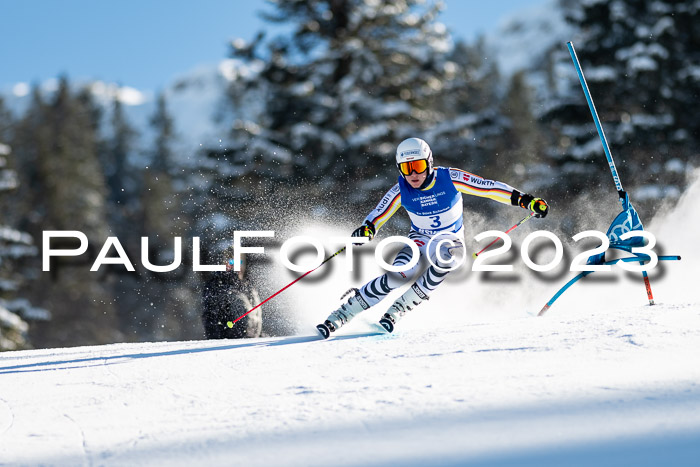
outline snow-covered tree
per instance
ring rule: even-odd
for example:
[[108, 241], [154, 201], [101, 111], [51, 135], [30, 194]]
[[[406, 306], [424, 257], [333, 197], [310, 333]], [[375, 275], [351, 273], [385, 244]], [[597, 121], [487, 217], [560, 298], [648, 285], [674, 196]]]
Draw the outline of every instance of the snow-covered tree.
[[[119, 335], [115, 324], [111, 291], [100, 282], [98, 276], [90, 271], [89, 257], [96, 254], [94, 249], [105, 241], [108, 231], [106, 208], [106, 183], [98, 155], [98, 123], [95, 106], [88, 91], [73, 92], [66, 77], [60, 79], [58, 89], [45, 99], [35, 87], [31, 104], [16, 126], [12, 142], [21, 183], [16, 195], [18, 212], [22, 215], [21, 227], [37, 238], [45, 230], [80, 230], [89, 238], [90, 248], [87, 254], [72, 261], [53, 264], [50, 273], [40, 272], [40, 280], [31, 282], [22, 290], [36, 301], [37, 305], [48, 309], [54, 316], [49, 326], [39, 323], [32, 330], [32, 335], [45, 345], [60, 345], [114, 341]], [[54, 247], [75, 248], [77, 243], [67, 241], [62, 244], [54, 243]], [[37, 259], [30, 264], [35, 271], [41, 271], [41, 262]]]
[[9, 140], [12, 117], [5, 108], [2, 98], [0, 98], [0, 211], [2, 215], [0, 219], [0, 350], [15, 350], [30, 347], [28, 332], [29, 328], [28, 321], [48, 318], [48, 313], [31, 305], [29, 301], [16, 295], [19, 288], [27, 280], [26, 259], [36, 256], [38, 252], [31, 235], [14, 227], [18, 217], [12, 202], [2, 195], [17, 189], [19, 182], [19, 178], [10, 161], [12, 154], [11, 147], [4, 142]]
[[[641, 201], [647, 198], [654, 200], [667, 196], [673, 198], [680, 194], [679, 186], [683, 185], [687, 164], [698, 165], [698, 146], [700, 142], [700, 110], [693, 104], [700, 95], [700, 36], [697, 32], [700, 19], [700, 9], [687, 2], [666, 0], [644, 1], [629, 0], [568, 2], [566, 18], [579, 32], [574, 38], [577, 53], [604, 127], [625, 188], [637, 188], [634, 199]], [[557, 98], [543, 113], [543, 118], [553, 131], [551, 156], [568, 180], [568, 189], [575, 193], [586, 187], [597, 186], [605, 177], [607, 166], [602, 157], [602, 149], [567, 51], [563, 46], [555, 56], [556, 66], [566, 77]]]
[[253, 93], [261, 99], [257, 114], [235, 121], [232, 141], [224, 151], [213, 151], [209, 156], [220, 159], [223, 155], [236, 170], [227, 170], [231, 175], [252, 174], [294, 183], [345, 178], [360, 180], [382, 173], [390, 164], [396, 142], [409, 135], [419, 133], [439, 122], [442, 116], [434, 104], [446, 90], [446, 83], [455, 78], [456, 66], [446, 58], [451, 45], [446, 28], [435, 20], [440, 5], [413, 0], [395, 0], [379, 2], [360, 0], [283, 0], [274, 3], [275, 9], [264, 17], [275, 23], [285, 23], [292, 32], [267, 40], [262, 33], [251, 44], [238, 40], [233, 42], [233, 55], [246, 62], [253, 72], [234, 81], [231, 93], [234, 102]]

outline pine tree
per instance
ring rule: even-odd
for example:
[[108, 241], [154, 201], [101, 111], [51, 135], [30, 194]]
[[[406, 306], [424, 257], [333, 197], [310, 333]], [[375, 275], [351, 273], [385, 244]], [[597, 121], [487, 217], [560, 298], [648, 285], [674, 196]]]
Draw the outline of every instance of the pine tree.
[[150, 236], [167, 238], [176, 234], [182, 226], [177, 222], [178, 218], [185, 216], [176, 197], [173, 185], [174, 171], [173, 163], [174, 121], [167, 108], [167, 102], [164, 94], [159, 94], [156, 109], [150, 120], [150, 124], [155, 132], [155, 138], [152, 148], [149, 152], [149, 163], [144, 172], [142, 187], [141, 204], [143, 215], [143, 231]]
[[446, 95], [448, 101], [444, 105], [457, 114], [472, 112], [476, 113], [491, 109], [499, 99], [498, 87], [501, 77], [496, 60], [488, 60], [489, 53], [484, 38], [480, 36], [473, 45], [462, 40], [458, 41], [449, 55], [449, 60], [458, 66], [455, 78], [451, 84], [452, 92]]
[[31, 347], [28, 337], [28, 321], [48, 318], [48, 314], [45, 310], [34, 307], [27, 299], [17, 295], [18, 289], [28, 281], [31, 273], [27, 265], [30, 259], [36, 257], [38, 253], [32, 237], [29, 233], [19, 230], [15, 226], [19, 224], [20, 214], [18, 207], [6, 194], [16, 190], [19, 185], [19, 178], [12, 159], [12, 148], [6, 142], [11, 141], [14, 122], [11, 114], [5, 107], [3, 100], [0, 96], [0, 243], [0, 350], [16, 350]]
[[[5, 106], [4, 99], [0, 95], [0, 186], [0, 191], [4, 192], [15, 189], [18, 184], [16, 171], [9, 166], [9, 156], [11, 152], [11, 148], [7, 143], [11, 140], [10, 132], [13, 125], [13, 119], [11, 114]], [[0, 203], [4, 215], [9, 211], [9, 206], [4, 203]]]
[[[220, 147], [208, 149], [199, 170], [198, 224], [200, 231], [223, 211], [229, 228], [262, 227], [273, 218], [279, 218], [279, 205], [288, 205], [307, 212], [334, 200], [334, 212], [367, 200], [366, 189], [379, 190], [396, 177], [393, 156], [397, 142], [411, 136], [423, 136], [444, 118], [440, 105], [459, 71], [448, 55], [451, 48], [450, 36], [444, 26], [436, 21], [439, 5], [415, 0], [394, 0], [374, 3], [361, 0], [284, 0], [275, 3], [274, 10], [264, 16], [267, 20], [285, 25], [292, 32], [270, 39], [261, 34], [250, 44], [234, 40], [232, 54], [241, 61], [241, 72], [230, 88], [231, 103], [238, 113], [231, 138]], [[258, 200], [273, 195], [279, 202], [272, 206], [261, 205]], [[246, 115], [237, 105], [245, 105]], [[218, 228], [217, 238], [224, 234]]]
[[503, 133], [501, 155], [508, 163], [500, 168], [504, 178], [515, 183], [525, 183], [530, 182], [523, 175], [533, 172], [532, 167], [540, 161], [545, 148], [543, 133], [533, 112], [533, 91], [527, 83], [524, 70], [511, 76], [508, 89], [501, 103], [501, 113], [508, 119], [508, 124]]
[[[444, 82], [450, 79], [445, 57], [449, 44], [447, 32], [435, 22], [437, 7], [422, 8], [417, 1], [393, 1], [371, 4], [358, 0], [315, 0], [307, 2], [288, 0], [276, 3], [276, 10], [265, 17], [271, 21], [291, 24], [295, 31], [287, 37], [263, 42], [262, 37], [250, 46], [234, 46], [234, 55], [254, 64], [262, 62], [262, 69], [254, 76], [236, 81], [232, 95], [257, 90], [264, 99], [262, 112], [255, 122], [238, 121], [235, 136], [241, 143], [235, 147], [235, 161], [275, 178], [317, 180], [328, 174], [359, 179], [379, 173], [386, 164], [385, 156], [391, 153], [397, 140], [412, 132], [431, 127], [440, 117], [431, 104], [444, 90]], [[268, 47], [266, 52], [259, 51], [264, 46]]]
[[[21, 290], [35, 299], [38, 305], [50, 310], [54, 319], [47, 325], [39, 323], [30, 330], [32, 340], [43, 345], [75, 345], [91, 343], [113, 342], [119, 338], [114, 321], [111, 294], [108, 287], [99, 282], [100, 275], [90, 272], [89, 256], [95, 256], [94, 246], [101, 246], [107, 237], [106, 202], [106, 186], [97, 154], [98, 139], [95, 109], [88, 92], [77, 96], [72, 92], [67, 78], [62, 77], [56, 92], [46, 101], [35, 88], [32, 104], [19, 124], [13, 144], [16, 152], [21, 182], [20, 193], [31, 200], [24, 217], [25, 228], [36, 238], [44, 230], [79, 230], [87, 235], [91, 247], [86, 255], [71, 261], [53, 265], [51, 273], [41, 273], [36, 280]], [[41, 271], [41, 263], [38, 259], [31, 263], [32, 269]], [[66, 248], [76, 248], [76, 243], [61, 245]]]
[[111, 121], [111, 137], [107, 140], [105, 149], [102, 153], [103, 166], [109, 191], [108, 199], [113, 205], [112, 223], [116, 225], [121, 223], [130, 217], [130, 212], [134, 209], [131, 204], [134, 200], [135, 188], [138, 182], [134, 178], [134, 172], [129, 162], [131, 155], [135, 148], [135, 141], [138, 135], [136, 131], [129, 123], [124, 112], [123, 105], [117, 96], [113, 101]]
[[[159, 94], [156, 109], [150, 120], [150, 124], [155, 133], [155, 139], [148, 153], [149, 162], [143, 173], [143, 180], [140, 199], [142, 235], [149, 237], [149, 247], [150, 259], [153, 264], [166, 264], [173, 261], [174, 236], [186, 237], [189, 231], [187, 214], [183, 205], [181, 193], [176, 192], [175, 184], [183, 177], [175, 171], [173, 145], [176, 139], [174, 121], [168, 109], [167, 100], [164, 94]], [[134, 316], [135, 332], [144, 337], [161, 339], [166, 337], [191, 338], [199, 336], [184, 326], [193, 320], [199, 322], [198, 306], [192, 306], [193, 298], [186, 279], [178, 273], [167, 273], [150, 274], [145, 271], [141, 278], [146, 280], [138, 286], [151, 305], [136, 304], [131, 311]], [[187, 317], [188, 313], [196, 315]]]
[[[700, 141], [700, 117], [697, 106], [687, 105], [700, 97], [700, 79], [697, 70], [700, 65], [700, 36], [696, 33], [700, 12], [685, 2], [675, 1], [642, 2], [630, 0], [620, 0], [613, 2], [568, 3], [567, 18], [580, 32], [575, 39], [576, 50], [611, 147], [624, 188], [631, 189], [645, 185], [656, 188], [639, 193], [633, 199], [640, 202], [650, 195], [650, 205], [658, 204], [658, 198], [666, 195], [677, 196], [681, 191], [674, 187], [684, 184], [683, 166], [687, 163], [698, 164], [697, 146]], [[564, 49], [556, 54], [561, 66], [571, 70], [565, 90], [543, 115], [545, 121], [554, 131], [552, 153], [556, 165], [562, 169], [575, 193], [600, 185], [602, 179], [608, 187], [607, 165], [568, 53]]]
[[20, 180], [19, 187], [15, 194], [11, 195], [12, 201], [16, 207], [16, 212], [23, 214], [22, 218], [17, 221], [21, 223], [21, 227], [34, 235], [39, 234], [41, 230], [39, 223], [46, 217], [45, 202], [47, 195], [41, 182], [39, 171], [39, 153], [46, 146], [47, 132], [47, 125], [45, 121], [47, 112], [47, 106], [38, 87], [33, 85], [29, 107], [14, 126], [14, 130], [11, 144], [14, 150], [17, 170]]
[[152, 167], [159, 173], [166, 173], [172, 169], [173, 150], [172, 145], [175, 137], [174, 132], [174, 122], [172, 117], [167, 108], [167, 102], [164, 92], [158, 95], [156, 110], [150, 120], [150, 124], [156, 132], [156, 138], [154, 146]]
[[7, 225], [10, 216], [6, 215], [10, 210], [2, 194], [17, 187], [17, 176], [15, 171], [8, 167], [8, 158], [11, 153], [11, 148], [6, 143], [11, 123], [10, 113], [5, 108], [3, 100], [0, 96], [0, 211], [3, 215], [0, 219], [0, 351], [26, 348], [28, 344], [26, 335], [28, 328], [27, 323], [14, 313], [6, 308], [6, 296], [17, 288], [17, 278], [11, 263], [13, 254], [11, 250], [15, 247], [21, 248], [31, 244], [31, 237], [27, 234], [18, 231]]
[[[123, 105], [117, 93], [112, 101], [107, 138], [100, 142], [100, 159], [107, 187], [106, 210], [112, 236], [116, 235], [125, 250], [132, 255], [137, 255], [140, 250], [140, 233], [134, 227], [138, 225], [139, 209], [137, 186], [141, 183], [140, 174], [130, 163], [135, 151], [135, 144], [138, 134], [128, 121]], [[145, 309], [152, 315], [155, 309], [139, 303], [146, 294], [141, 289], [140, 273], [127, 273], [122, 269], [110, 268], [105, 271], [106, 285], [112, 294], [117, 297], [116, 310], [119, 321], [119, 329], [132, 339], [134, 326], [139, 329], [141, 320], [133, 316]]]

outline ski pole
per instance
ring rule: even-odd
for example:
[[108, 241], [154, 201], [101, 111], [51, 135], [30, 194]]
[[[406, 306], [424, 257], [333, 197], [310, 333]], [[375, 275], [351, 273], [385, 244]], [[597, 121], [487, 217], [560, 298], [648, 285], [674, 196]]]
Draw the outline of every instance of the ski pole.
[[[528, 215], [506, 231], [505, 234], [507, 234], [511, 232], [519, 226], [526, 222], [535, 216], [534, 212]], [[489, 244], [480, 251], [477, 253], [473, 253], [473, 258], [475, 258], [489, 248], [499, 240], [499, 238], [497, 238]]]
[[272, 295], [245, 313], [234, 320], [226, 322], [228, 328], [232, 328], [235, 323], [243, 318], [285, 290], [306, 276], [318, 269], [324, 264], [329, 261], [334, 257], [338, 255], [344, 251], [347, 247], [344, 247], [339, 250], [327, 258], [315, 268], [305, 273], [294, 280], [281, 289], [276, 292]]
[[616, 188], [621, 199], [625, 197], [622, 185], [616, 169], [615, 163], [612, 157], [607, 140], [598, 115], [594, 104], [586, 81], [574, 48], [573, 43], [569, 41], [566, 43], [575, 66], [578, 77], [588, 104], [589, 109], [594, 121], [598, 133], [602, 143], [604, 151]]

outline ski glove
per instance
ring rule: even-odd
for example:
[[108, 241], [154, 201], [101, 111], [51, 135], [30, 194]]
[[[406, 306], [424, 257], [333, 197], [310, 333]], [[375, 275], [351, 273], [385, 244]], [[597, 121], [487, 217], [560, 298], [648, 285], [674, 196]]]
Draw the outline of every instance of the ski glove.
[[519, 201], [519, 205], [523, 208], [531, 210], [535, 215], [535, 217], [542, 218], [546, 217], [548, 213], [549, 207], [545, 200], [541, 198], [536, 198], [529, 194], [522, 194]]
[[[376, 232], [374, 224], [370, 221], [366, 221], [365, 224], [359, 227], [352, 232], [351, 237], [368, 237], [371, 242]], [[362, 245], [360, 244], [354, 244], [357, 245]]]

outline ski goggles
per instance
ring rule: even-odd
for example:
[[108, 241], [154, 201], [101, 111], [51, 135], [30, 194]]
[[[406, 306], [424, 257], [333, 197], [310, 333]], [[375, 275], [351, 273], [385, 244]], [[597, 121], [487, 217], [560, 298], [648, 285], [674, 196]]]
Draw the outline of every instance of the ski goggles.
[[424, 159], [412, 161], [399, 163], [398, 167], [401, 173], [406, 176], [410, 175], [413, 172], [420, 174], [424, 172], [428, 169], [428, 161]]

